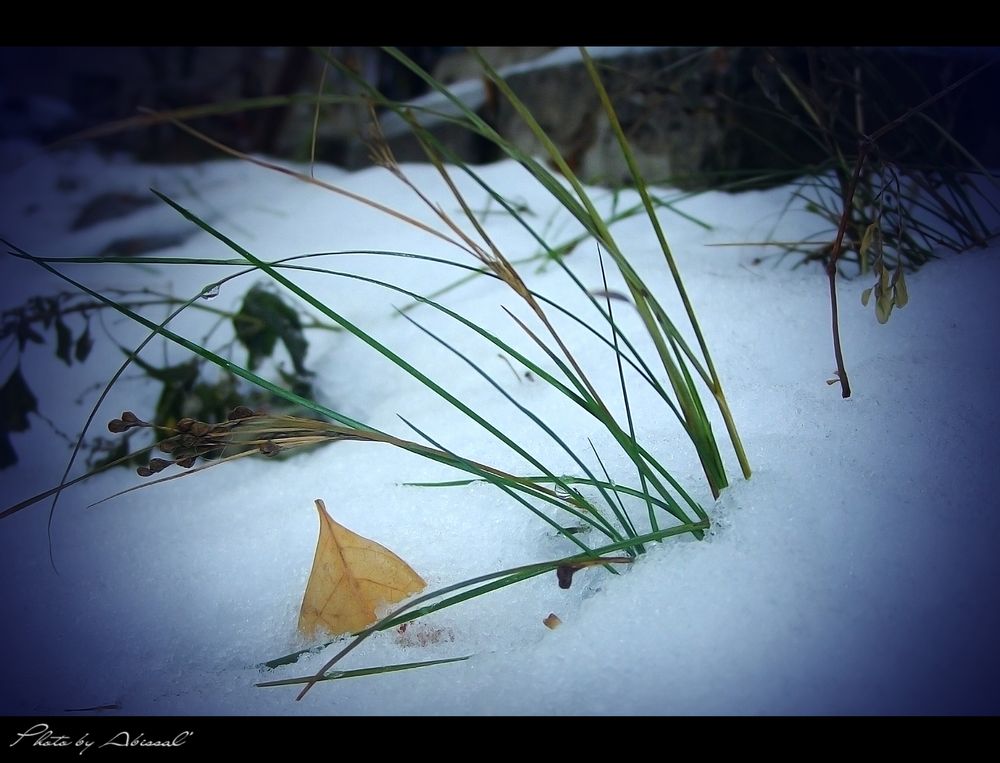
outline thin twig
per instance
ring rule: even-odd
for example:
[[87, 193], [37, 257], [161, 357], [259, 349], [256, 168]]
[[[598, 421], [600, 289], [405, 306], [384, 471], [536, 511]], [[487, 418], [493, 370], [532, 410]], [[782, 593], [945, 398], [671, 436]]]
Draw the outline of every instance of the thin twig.
[[859, 148], [859, 153], [854, 170], [846, 191], [843, 202], [843, 209], [837, 234], [827, 265], [827, 272], [829, 280], [832, 318], [833, 341], [837, 366], [837, 374], [841, 384], [843, 398], [848, 398], [851, 394], [850, 385], [843, 359], [839, 328], [839, 321], [836, 285], [837, 263], [842, 250], [843, 241], [853, 204], [853, 200], [858, 180], [866, 158], [869, 144], [863, 140]]

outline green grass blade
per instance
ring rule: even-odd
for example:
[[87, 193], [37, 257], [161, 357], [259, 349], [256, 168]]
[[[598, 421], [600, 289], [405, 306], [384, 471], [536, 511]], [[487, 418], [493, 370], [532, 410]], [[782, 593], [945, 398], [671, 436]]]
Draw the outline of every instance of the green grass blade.
[[[473, 361], [444, 340], [409, 317], [405, 316], [415, 326], [461, 359], [492, 387], [541, 429], [568, 454], [590, 479], [595, 480], [594, 476], [583, 460], [565, 442], [553, 429], [536, 414], [518, 401], [505, 390]], [[613, 510], [614, 504], [609, 494], [599, 487], [602, 496]], [[560, 478], [557, 484], [570, 492], [574, 490]], [[627, 531], [632, 527], [620, 515], [619, 520]], [[547, 476], [554, 476], [547, 472]]]
[[[593, 62], [585, 48], [580, 48], [586, 67], [608, 117], [637, 189], [647, 209], [647, 213], [694, 331], [711, 379], [711, 389], [717, 399], [724, 398], [722, 387], [708, 348], [676, 263], [661, 227], [651, 201], [644, 181], [610, 99]], [[728, 412], [728, 405], [722, 413], [742, 470], [746, 478], [750, 478], [751, 470], [734, 422]], [[701, 440], [705, 451], [715, 450], [715, 460], [719, 460], [714, 441]], [[725, 480], [724, 469], [720, 476]], [[702, 410], [702, 421], [706, 421]]]
[[[317, 681], [328, 681], [382, 674], [438, 665], [453, 663], [467, 660], [474, 655], [464, 655], [466, 656], [397, 664], [329, 673], [321, 677]], [[308, 682], [310, 678], [294, 678], [262, 682], [254, 685], [258, 687], [273, 687], [299, 684]]]

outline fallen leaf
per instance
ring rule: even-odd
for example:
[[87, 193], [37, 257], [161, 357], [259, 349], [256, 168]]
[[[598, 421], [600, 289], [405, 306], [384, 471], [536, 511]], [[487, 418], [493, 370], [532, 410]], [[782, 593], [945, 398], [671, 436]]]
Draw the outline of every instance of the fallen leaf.
[[547, 617], [543, 619], [543, 622], [546, 627], [553, 630], [560, 626], [562, 623], [561, 619], [556, 615], [554, 613], [550, 613]]
[[377, 608], [397, 602], [424, 589], [427, 584], [410, 566], [388, 549], [343, 527], [330, 517], [322, 500], [316, 499], [320, 522], [320, 530], [314, 562], [306, 588], [298, 622], [299, 630], [309, 637], [320, 627], [335, 635], [360, 631], [378, 619]]

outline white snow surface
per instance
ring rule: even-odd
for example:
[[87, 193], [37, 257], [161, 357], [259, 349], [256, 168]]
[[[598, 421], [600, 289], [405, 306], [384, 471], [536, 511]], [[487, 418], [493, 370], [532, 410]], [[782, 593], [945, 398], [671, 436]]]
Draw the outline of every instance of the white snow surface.
[[[131, 470], [115, 469], [65, 491], [52, 521], [54, 572], [47, 546], [48, 501], [0, 520], [0, 713], [36, 715], [115, 703], [122, 714], [875, 714], [1000, 712], [1000, 539], [996, 329], [1000, 315], [1000, 262], [996, 248], [937, 259], [908, 277], [910, 304], [881, 326], [859, 298], [869, 279], [840, 279], [841, 332], [853, 395], [844, 400], [834, 384], [828, 283], [821, 269], [779, 260], [763, 246], [711, 247], [707, 244], [797, 239], [817, 232], [817, 218], [784, 207], [792, 188], [735, 194], [657, 191], [712, 230], [665, 209], [660, 216], [701, 322], [754, 473], [744, 481], [710, 395], [704, 393], [732, 485], [713, 501], [690, 443], [665, 405], [633, 376], [627, 378], [638, 437], [708, 511], [713, 527], [705, 540], [667, 538], [616, 577], [600, 567], [580, 572], [564, 591], [551, 573], [431, 615], [409, 628], [444, 636], [423, 647], [390, 631], [371, 637], [337, 667], [343, 670], [472, 654], [466, 662], [319, 684], [299, 703], [295, 687], [257, 688], [256, 682], [314, 673], [337, 645], [270, 672], [259, 663], [306, 646], [295, 625], [317, 538], [314, 499], [322, 497], [338, 522], [393, 549], [437, 588], [492, 571], [575, 553], [550, 527], [493, 486], [416, 488], [402, 482], [460, 479], [466, 475], [385, 445], [345, 442], [282, 460], [247, 459], [87, 506], [141, 480]], [[349, 199], [245, 163], [222, 161], [182, 167], [148, 166], [78, 150], [18, 162], [28, 146], [5, 146], [0, 235], [37, 256], [91, 255], [121, 235], [182, 230], [189, 224], [163, 204], [71, 234], [69, 225], [85, 202], [102, 191], [163, 191], [261, 258], [357, 249], [410, 251], [470, 263], [469, 256], [425, 233]], [[399, 415], [461, 455], [523, 474], [535, 471], [507, 448], [349, 334], [312, 330], [308, 358], [322, 404], [400, 436], [418, 438]], [[460, 397], [559, 473], [580, 473], [568, 455], [461, 360], [394, 312], [407, 297], [329, 275], [298, 272], [291, 277]], [[107, 312], [90, 320], [96, 345], [88, 361], [68, 368], [54, 356], [54, 341], [27, 346], [19, 361], [45, 415], [71, 436], [79, 432], [103, 383], [145, 331]], [[438, 312], [423, 306], [408, 314], [473, 360], [516, 399], [542, 417], [597, 471], [589, 437], [614, 479], [632, 485], [635, 476], [607, 433], [540, 380], [518, 379], [494, 348]], [[3, 507], [58, 484], [70, 447], [35, 415], [29, 431], [11, 435], [21, 461], [0, 474]], [[540, 330], [520, 298], [501, 284], [483, 277], [441, 296], [441, 302], [508, 340], [555, 374], [558, 370], [505, 314], [503, 305]], [[98, 289], [146, 286], [188, 297], [234, 268], [151, 265], [65, 265], [64, 272]], [[531, 209], [530, 221], [556, 245], [580, 229], [515, 163], [477, 168], [491, 187]], [[339, 255], [312, 264], [370, 275], [428, 295], [459, 275], [447, 266], [368, 255]], [[638, 215], [612, 227], [621, 246], [678, 323], [687, 326], [648, 220]], [[351, 173], [319, 165], [316, 176], [439, 226], [413, 193], [381, 168]], [[553, 321], [612, 409], [623, 412], [613, 353], [553, 311]], [[69, 288], [39, 268], [3, 254], [0, 307]], [[535, 262], [520, 267], [528, 285], [603, 330], [596, 314], [558, 267]], [[130, 369], [101, 406], [92, 433], [125, 408], [149, 416], [159, 389]], [[484, 218], [499, 248], [514, 262], [537, 253], [538, 245], [507, 215]], [[458, 219], [458, 207], [431, 167], [405, 166], [412, 182]], [[236, 255], [203, 232], [158, 255], [229, 259]], [[579, 245], [565, 261], [588, 289], [603, 286], [593, 242]], [[633, 309], [615, 300], [616, 317], [655, 369], [653, 350]], [[226, 284], [211, 306], [234, 310], [258, 274]], [[172, 324], [183, 335], [200, 340], [213, 320], [191, 310]], [[157, 365], [185, 358], [184, 351], [154, 341], [142, 356]], [[455, 172], [474, 209], [486, 206], [486, 193]], [[18, 362], [16, 347], [0, 357], [4, 380]], [[609, 288], [624, 292], [623, 281], [607, 258]], [[611, 210], [613, 194], [593, 188], [602, 209]], [[552, 611], [564, 624], [551, 631], [541, 621]], [[208, 344], [218, 347], [228, 339], [223, 326]], [[634, 193], [621, 192], [618, 206], [635, 203]]]

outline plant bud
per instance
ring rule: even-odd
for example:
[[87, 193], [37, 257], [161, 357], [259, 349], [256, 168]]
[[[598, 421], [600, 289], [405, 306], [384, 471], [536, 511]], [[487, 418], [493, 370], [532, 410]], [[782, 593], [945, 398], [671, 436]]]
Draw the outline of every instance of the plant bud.
[[190, 433], [197, 437], [202, 437], [213, 428], [210, 424], [200, 421], [194, 421], [190, 427]]
[[246, 406], [240, 405], [235, 408], [230, 412], [229, 417], [230, 420], [235, 420], [247, 418], [255, 415], [253, 410]]
[[280, 446], [272, 440], [269, 440], [259, 446], [260, 453], [266, 456], [274, 456], [281, 450]]
[[149, 461], [148, 467], [151, 473], [157, 473], [170, 466], [172, 462], [158, 458], [154, 458]]

